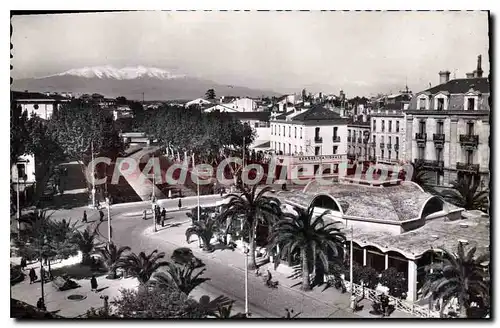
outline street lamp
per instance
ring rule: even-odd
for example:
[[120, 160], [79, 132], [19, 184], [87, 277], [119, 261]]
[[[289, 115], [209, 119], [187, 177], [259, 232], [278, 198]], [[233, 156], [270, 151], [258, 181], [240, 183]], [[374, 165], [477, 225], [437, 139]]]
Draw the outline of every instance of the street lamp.
[[42, 244], [40, 248], [40, 268], [41, 286], [41, 295], [42, 303], [45, 307], [44, 290], [44, 271], [45, 271], [43, 267], [43, 254], [42, 252], [44, 247], [47, 242], [47, 238], [48, 237], [44, 236], [42, 242]]
[[154, 232], [157, 232], [156, 217], [156, 198], [153, 194], [152, 199], [152, 209], [154, 225]]
[[247, 316], [249, 315], [248, 302], [248, 259], [249, 249], [245, 244], [244, 248], [245, 260], [245, 315]]
[[96, 191], [95, 188], [95, 166], [93, 162], [94, 162], [94, 148], [93, 141], [91, 141], [91, 149], [92, 155], [91, 153], [92, 159], [92, 207], [96, 208], [95, 207], [96, 205], [95, 198]]
[[108, 243], [111, 243], [111, 220], [110, 211], [111, 201], [109, 197], [110, 196], [106, 197], [107, 210], [108, 222]]

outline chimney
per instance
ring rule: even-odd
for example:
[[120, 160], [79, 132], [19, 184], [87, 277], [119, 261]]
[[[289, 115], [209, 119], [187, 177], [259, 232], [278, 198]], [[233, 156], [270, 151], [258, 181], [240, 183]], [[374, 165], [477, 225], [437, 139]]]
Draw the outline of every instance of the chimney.
[[481, 67], [481, 63], [482, 57], [481, 55], [478, 55], [477, 64], [477, 68], [474, 72], [474, 77], [481, 78], [482, 76], [483, 71]]
[[466, 77], [467, 79], [474, 78], [474, 73], [466, 73]]
[[443, 84], [448, 82], [449, 81], [450, 73], [449, 71], [440, 71], [439, 74], [440, 80], [440, 84]]

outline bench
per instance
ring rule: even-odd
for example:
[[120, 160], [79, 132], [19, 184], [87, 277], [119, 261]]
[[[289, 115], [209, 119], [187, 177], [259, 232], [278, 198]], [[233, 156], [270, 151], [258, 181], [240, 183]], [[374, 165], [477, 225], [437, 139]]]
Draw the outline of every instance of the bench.
[[58, 276], [60, 277], [56, 277], [52, 282], [53, 285], [57, 290], [62, 291], [63, 291], [80, 287], [76, 282], [70, 279], [63, 279], [65, 278]]

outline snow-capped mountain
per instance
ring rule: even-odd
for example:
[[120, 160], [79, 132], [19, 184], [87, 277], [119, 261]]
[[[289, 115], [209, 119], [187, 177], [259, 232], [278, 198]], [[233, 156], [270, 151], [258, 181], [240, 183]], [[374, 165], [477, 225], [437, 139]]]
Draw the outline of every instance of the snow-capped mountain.
[[277, 96], [277, 93], [270, 91], [253, 89], [245, 87], [225, 85], [212, 81], [174, 73], [160, 68], [139, 66], [118, 68], [106, 64], [106, 66], [100, 66], [77, 68], [53, 75], [37, 78], [14, 80], [11, 89], [17, 91], [46, 92], [70, 92], [76, 95], [98, 93], [110, 97], [124, 96], [129, 99], [141, 100], [144, 95], [144, 100], [167, 100], [180, 99], [189, 100], [204, 96], [207, 89], [214, 89], [217, 96], [237, 96], [244, 97]]
[[172, 79], [185, 77], [185, 75], [175, 74], [160, 68], [139, 66], [135, 67], [128, 67], [118, 68], [108, 65], [104, 66], [84, 67], [83, 68], [73, 69], [57, 74], [48, 76], [46, 77], [59, 76], [74, 76], [88, 78], [111, 78], [119, 80], [127, 80], [145, 77], [164, 79]]

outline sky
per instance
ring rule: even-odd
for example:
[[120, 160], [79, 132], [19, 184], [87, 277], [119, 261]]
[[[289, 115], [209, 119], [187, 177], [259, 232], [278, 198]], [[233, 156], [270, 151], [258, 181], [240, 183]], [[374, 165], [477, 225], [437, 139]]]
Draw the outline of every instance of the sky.
[[406, 83], [414, 93], [439, 83], [438, 71], [449, 70], [452, 77], [461, 78], [476, 68], [477, 56], [481, 53], [484, 76], [488, 75], [490, 67], [488, 53], [489, 45], [487, 12], [230, 12], [152, 12], [126, 12], [16, 16], [12, 18], [13, 67], [12, 78], [39, 77], [59, 73], [69, 69], [90, 66], [110, 65], [118, 67], [141, 65], [162, 68], [177, 73], [213, 80], [220, 83], [272, 90], [278, 92], [292, 92], [305, 88], [309, 91], [338, 94], [342, 88], [348, 97], [373, 95], [379, 93], [394, 93], [404, 88]]

